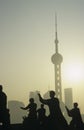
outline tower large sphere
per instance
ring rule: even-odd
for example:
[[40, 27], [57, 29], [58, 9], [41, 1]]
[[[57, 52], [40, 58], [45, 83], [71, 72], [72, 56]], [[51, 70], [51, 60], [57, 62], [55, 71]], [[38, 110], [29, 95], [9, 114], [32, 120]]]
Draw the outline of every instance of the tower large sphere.
[[63, 60], [63, 58], [61, 54], [57, 53], [55, 53], [51, 58], [52, 63], [55, 64], [61, 64]]

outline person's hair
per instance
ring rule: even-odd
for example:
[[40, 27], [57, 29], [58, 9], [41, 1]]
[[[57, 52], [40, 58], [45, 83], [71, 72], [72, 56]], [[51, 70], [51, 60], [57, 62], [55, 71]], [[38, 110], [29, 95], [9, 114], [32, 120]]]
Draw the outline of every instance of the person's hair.
[[51, 90], [50, 92], [50, 96], [51, 95], [55, 96], [55, 91]]
[[78, 105], [77, 101], [76, 103], [75, 101], [74, 106], [77, 107]]

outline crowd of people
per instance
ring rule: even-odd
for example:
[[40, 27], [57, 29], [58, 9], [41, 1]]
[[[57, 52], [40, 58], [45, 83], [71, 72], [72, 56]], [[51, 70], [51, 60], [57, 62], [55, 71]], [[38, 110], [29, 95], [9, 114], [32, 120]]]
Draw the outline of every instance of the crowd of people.
[[[41, 94], [39, 92], [38, 94], [39, 100], [41, 103], [41, 104], [40, 108], [37, 108], [37, 104], [35, 103], [34, 98], [30, 98], [29, 101], [28, 105], [25, 107], [20, 107], [21, 109], [26, 110], [28, 111], [28, 115], [25, 117], [23, 117], [23, 120], [22, 129], [27, 129], [31, 130], [29, 129], [36, 130], [52, 130], [50, 129], [55, 130], [84, 130], [84, 126], [81, 116], [80, 109], [78, 108], [78, 104], [77, 102], [73, 104], [75, 106], [70, 110], [66, 107], [68, 106], [65, 106], [68, 116], [72, 117], [72, 119], [69, 124], [67, 122], [61, 110], [60, 106], [60, 102], [58, 98], [57, 98], [55, 93], [54, 91], [50, 91], [50, 93], [49, 91], [50, 97], [51, 98], [47, 99], [42, 98]], [[10, 118], [9, 109], [7, 107], [7, 97], [5, 93], [3, 92], [3, 88], [1, 84], [0, 87], [0, 123], [3, 127], [3, 128], [5, 127], [6, 128], [10, 126]], [[46, 110], [44, 106], [47, 105], [49, 108], [49, 114], [50, 115], [46, 116]]]

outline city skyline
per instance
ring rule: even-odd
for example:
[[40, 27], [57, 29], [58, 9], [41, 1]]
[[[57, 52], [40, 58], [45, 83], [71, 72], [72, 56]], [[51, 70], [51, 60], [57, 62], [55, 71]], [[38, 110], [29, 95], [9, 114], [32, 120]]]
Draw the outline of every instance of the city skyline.
[[51, 61], [51, 57], [55, 51], [54, 41], [55, 39], [55, 12], [57, 12], [58, 24], [59, 52], [63, 55], [62, 72], [62, 92], [64, 95], [64, 88], [72, 87], [73, 91], [73, 100], [78, 102], [82, 112], [84, 113], [83, 93], [84, 89], [83, 87], [84, 83], [84, 62], [83, 57], [84, 53], [83, 48], [84, 50], [84, 43], [83, 45], [84, 39], [83, 35], [84, 33], [83, 28], [84, 18], [83, 14], [84, 8], [84, 0], [68, 0], [70, 1], [62, 0], [49, 0], [43, 1], [39, 0], [33, 1], [35, 0], [31, 0], [25, 1], [27, 0], [9, 1], [4, 0], [0, 2], [0, 15], [1, 19], [0, 24], [1, 28], [0, 33], [0, 57], [1, 63], [0, 72], [0, 82], [3, 86], [3, 90], [7, 93], [8, 100], [18, 100], [23, 102], [26, 104], [28, 101], [29, 92], [38, 90], [43, 94], [47, 92], [49, 88], [55, 90], [54, 77], [54, 67]]

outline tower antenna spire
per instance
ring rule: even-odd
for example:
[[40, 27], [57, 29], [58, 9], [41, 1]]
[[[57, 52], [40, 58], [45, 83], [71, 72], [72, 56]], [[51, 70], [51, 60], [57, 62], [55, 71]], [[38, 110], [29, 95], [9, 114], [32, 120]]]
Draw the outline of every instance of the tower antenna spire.
[[55, 31], [57, 34], [57, 14], [55, 12]]
[[58, 42], [60, 41], [58, 41], [57, 28], [57, 14], [55, 12], [55, 39], [56, 49], [56, 53], [58, 53]]

